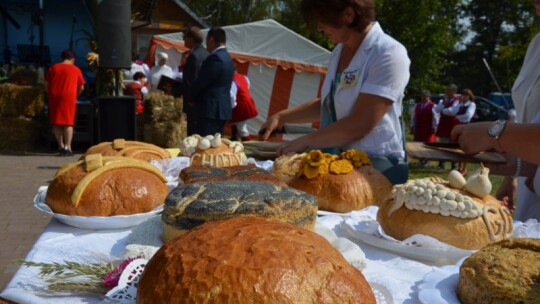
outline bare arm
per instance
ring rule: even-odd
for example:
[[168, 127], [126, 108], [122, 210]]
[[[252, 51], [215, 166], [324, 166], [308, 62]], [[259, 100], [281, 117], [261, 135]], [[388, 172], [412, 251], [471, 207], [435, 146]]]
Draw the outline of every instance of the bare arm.
[[320, 112], [321, 102], [320, 98], [316, 98], [306, 102], [295, 107], [283, 110], [275, 114], [266, 121], [261, 127], [261, 129], [265, 129], [265, 133], [261, 136], [263, 140], [267, 140], [270, 135], [272, 131], [280, 128], [286, 123], [310, 123], [319, 120], [320, 116]]
[[[508, 123], [505, 128], [499, 139], [500, 145], [504, 152], [516, 156], [525, 161], [536, 164], [540, 164], [540, 124], [524, 124]], [[465, 125], [456, 126], [453, 130], [451, 136], [452, 140], [457, 140], [464, 151], [469, 154], [473, 154], [493, 148], [493, 142], [488, 135], [487, 131], [493, 122], [482, 122]]]
[[84, 85], [82, 85], [78, 87], [77, 92], [77, 96], [80, 96], [81, 92], [82, 93], [84, 89]]
[[338, 147], [346, 145], [365, 137], [376, 125], [382, 118], [392, 105], [391, 101], [385, 98], [376, 95], [361, 93], [358, 97], [357, 101], [350, 115], [341, 119], [330, 125], [324, 128], [290, 142], [281, 147], [278, 151], [278, 154], [286, 154], [292, 152], [301, 152], [305, 150], [309, 147], [319, 148]]

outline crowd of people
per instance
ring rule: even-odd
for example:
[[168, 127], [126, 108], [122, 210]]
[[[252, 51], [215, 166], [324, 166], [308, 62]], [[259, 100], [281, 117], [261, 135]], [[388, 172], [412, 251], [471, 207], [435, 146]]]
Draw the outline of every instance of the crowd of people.
[[[404, 46], [386, 33], [375, 19], [374, 0], [301, 0], [300, 10], [311, 29], [323, 33], [335, 46], [331, 54], [320, 96], [295, 107], [283, 110], [271, 116], [261, 127], [261, 140], [268, 140], [275, 130], [283, 129], [284, 124], [320, 122], [320, 128], [314, 132], [285, 143], [278, 148], [278, 155], [315, 149], [336, 152], [352, 148], [363, 150], [368, 154], [374, 167], [384, 174], [394, 185], [408, 180], [409, 167], [404, 147], [405, 139], [402, 118], [404, 92], [410, 77], [409, 67], [411, 63]], [[471, 89], [465, 88], [458, 95], [458, 86], [449, 84], [445, 96], [440, 100], [432, 100], [429, 90], [423, 90], [419, 101], [411, 112], [410, 126], [415, 141], [430, 142], [457, 142], [465, 152], [471, 154], [494, 149], [508, 156], [509, 162], [503, 166], [489, 165], [492, 174], [508, 175], [496, 195], [513, 203], [514, 194], [513, 179], [518, 178], [516, 219], [540, 218], [540, 176], [537, 167], [539, 163], [540, 102], [539, 75], [536, 68], [540, 62], [540, 33], [531, 41], [520, 73], [512, 89], [512, 97], [515, 107], [514, 123], [503, 120], [492, 122], [472, 123], [476, 111], [475, 96]], [[130, 75], [134, 81], [127, 85], [125, 93], [136, 96], [138, 103], [142, 108], [146, 85], [149, 91], [156, 90], [163, 76], [181, 79], [183, 85], [171, 93], [176, 96], [183, 96], [184, 108], [187, 118], [188, 135], [199, 134], [203, 136], [223, 132], [226, 121], [232, 122], [234, 139], [251, 140], [245, 121], [257, 116], [257, 110], [249, 91], [250, 83], [246, 76], [236, 73], [233, 61], [226, 47], [226, 32], [220, 28], [210, 28], [206, 37], [206, 49], [202, 44], [201, 30], [192, 26], [184, 32], [185, 46], [190, 50], [183, 55], [182, 65], [173, 71], [167, 64], [167, 53], [157, 53], [157, 65], [149, 69], [134, 58]], [[78, 69], [73, 69], [73, 56], [66, 52], [63, 62], [52, 67], [48, 74], [49, 92], [53, 130], [62, 153], [69, 153], [73, 122], [73, 118], [54, 107], [64, 98], [75, 99], [84, 82]], [[467, 174], [466, 163], [452, 164], [451, 168]], [[69, 94], [57, 95], [63, 84], [70, 85]], [[70, 76], [70, 81], [58, 80], [62, 73]], [[534, 1], [536, 12], [540, 16], [540, 1]], [[445, 168], [442, 161], [438, 168]]]

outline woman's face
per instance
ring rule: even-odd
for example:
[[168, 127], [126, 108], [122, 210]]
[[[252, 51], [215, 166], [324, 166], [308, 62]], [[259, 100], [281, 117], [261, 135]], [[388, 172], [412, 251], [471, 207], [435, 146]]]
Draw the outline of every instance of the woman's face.
[[537, 16], [540, 16], [540, 0], [534, 0], [534, 5]]

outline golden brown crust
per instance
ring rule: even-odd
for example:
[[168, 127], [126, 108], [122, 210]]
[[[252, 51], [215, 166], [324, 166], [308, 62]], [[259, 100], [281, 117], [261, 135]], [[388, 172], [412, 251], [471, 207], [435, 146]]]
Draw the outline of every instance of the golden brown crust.
[[279, 157], [275, 160], [273, 164], [272, 173], [285, 182], [288, 183], [293, 180], [293, 178], [297, 175], [301, 168], [303, 159], [306, 155], [306, 152], [301, 154], [293, 154], [283, 155]]
[[125, 141], [123, 146], [114, 148], [114, 142], [105, 142], [92, 146], [81, 157], [83, 160], [86, 155], [98, 153], [104, 156], [120, 156], [131, 157], [148, 162], [151, 160], [159, 160], [172, 157], [167, 150], [152, 144], [136, 141]]
[[235, 147], [229, 147], [227, 144], [223, 143], [218, 147], [211, 147], [205, 150], [202, 150], [196, 147], [196, 151], [191, 156], [191, 165], [197, 166], [204, 165], [208, 165], [218, 167], [225, 167], [243, 165], [247, 159], [243, 149], [239, 152], [235, 152]]
[[292, 187], [301, 190], [316, 196], [319, 202], [319, 209], [328, 211], [344, 213], [355, 210], [359, 210], [371, 205], [377, 205], [387, 198], [392, 189], [392, 185], [387, 178], [371, 166], [364, 166], [354, 170], [347, 174], [331, 174], [319, 175], [314, 178], [310, 179], [303, 176], [297, 176], [288, 184]]
[[71, 197], [79, 182], [89, 173], [85, 171], [83, 162], [75, 166], [65, 165], [70, 169], [56, 176], [49, 186], [45, 200], [46, 204], [56, 213], [69, 215], [90, 216], [102, 216], [125, 215], [148, 212], [162, 204], [168, 192], [167, 186], [160, 177], [140, 168], [119, 168], [104, 172], [90, 182], [83, 191], [77, 205], [73, 204]]
[[182, 299], [182, 303], [280, 303], [375, 303], [373, 292], [362, 274], [345, 260], [342, 255], [321, 236], [301, 228], [267, 219], [246, 216], [233, 219], [205, 224], [163, 246], [148, 263], [138, 285], [137, 303], [168, 303], [172, 299]]
[[540, 239], [508, 239], [487, 246], [465, 260], [460, 268], [459, 279], [457, 291], [461, 304], [492, 304], [521, 303], [526, 304], [539, 303], [540, 299]]
[[[512, 230], [512, 219], [507, 209], [498, 200], [493, 197], [488, 195], [482, 200], [475, 197], [471, 197], [474, 201], [480, 204], [486, 216], [479, 216], [475, 218], [462, 218], [451, 216], [444, 216], [440, 214], [428, 213], [418, 210], [410, 210], [405, 205], [392, 212], [391, 211], [394, 201], [393, 197], [389, 196], [387, 200], [379, 206], [379, 210], [377, 214], [377, 219], [385, 233], [399, 240], [403, 240], [415, 234], [421, 234], [430, 236], [440, 241], [462, 249], [473, 250], [479, 249], [492, 242], [498, 241], [507, 237]], [[466, 192], [453, 189], [447, 187], [447, 190], [471, 196]]]
[[235, 180], [248, 180], [272, 183], [279, 186], [285, 187], [287, 184], [263, 169], [259, 168], [254, 165], [245, 165], [247, 166], [242, 166], [220, 167], [222, 168], [207, 166], [191, 166], [184, 169], [180, 172], [180, 178], [183, 183], [187, 184], [202, 181], [208, 182], [212, 181]]

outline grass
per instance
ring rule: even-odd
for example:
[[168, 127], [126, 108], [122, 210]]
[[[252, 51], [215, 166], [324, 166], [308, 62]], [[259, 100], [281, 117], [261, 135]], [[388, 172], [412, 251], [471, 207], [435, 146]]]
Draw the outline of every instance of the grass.
[[[445, 170], [437, 169], [438, 161], [429, 161], [427, 167], [421, 167], [419, 161], [415, 159], [409, 157], [409, 179], [413, 179], [430, 177], [437, 176], [442, 178], [447, 179], [448, 175], [450, 171], [450, 162], [445, 162]], [[489, 178], [492, 184], [492, 190], [491, 194], [494, 196], [502, 182], [504, 177], [500, 176], [493, 175], [489, 175]], [[469, 175], [475, 172], [480, 166], [478, 163], [468, 163], [467, 168]], [[410, 132], [407, 130], [406, 134], [408, 143], [409, 142], [414, 140]], [[468, 176], [464, 177], [467, 178]]]

